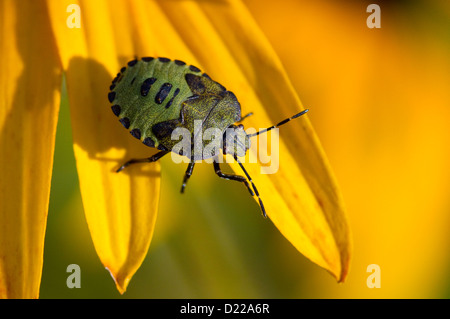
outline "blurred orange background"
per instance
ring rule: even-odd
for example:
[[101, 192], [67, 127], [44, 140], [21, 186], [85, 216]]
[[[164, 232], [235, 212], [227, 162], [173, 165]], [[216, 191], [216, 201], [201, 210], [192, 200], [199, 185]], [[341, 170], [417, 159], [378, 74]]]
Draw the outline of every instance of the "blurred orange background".
[[[233, 184], [219, 180], [207, 164], [199, 164], [184, 196], [178, 193], [185, 167], [163, 160], [161, 203], [154, 238], [145, 262], [132, 280], [123, 298], [450, 298], [449, 258], [450, 204], [449, 196], [450, 172], [448, 165], [450, 154], [450, 5], [445, 1], [378, 1], [381, 9], [381, 29], [370, 29], [366, 26], [368, 1], [274, 1], [246, 0], [245, 3], [277, 52], [303, 103], [322, 143], [343, 193], [353, 234], [353, 258], [347, 282], [338, 285], [331, 276], [299, 254], [268, 220], [263, 220], [254, 201]], [[72, 149], [67, 97], [64, 91], [58, 130], [49, 217], [40, 297], [120, 297], [111, 278], [96, 257], [84, 218], [78, 187]], [[67, 289], [65, 267], [71, 263], [79, 264], [82, 271], [82, 289]], [[369, 264], [380, 265], [380, 288], [367, 288]]]
[[[346, 200], [354, 238], [354, 257], [347, 283], [337, 286], [320, 276], [310, 278], [311, 284], [316, 283], [316, 297], [403, 297], [407, 298], [448, 297], [449, 224], [450, 148], [450, 6], [445, 1], [390, 1], [378, 2], [381, 9], [381, 29], [369, 29], [366, 24], [368, 2], [362, 1], [293, 1], [277, 2], [265, 2], [264, 6], [258, 5], [258, 1], [246, 1], [261, 27], [277, 51], [305, 106], [311, 108], [310, 116], [334, 169]], [[366, 285], [366, 266], [373, 263], [378, 264], [381, 270], [381, 289], [368, 289]]]

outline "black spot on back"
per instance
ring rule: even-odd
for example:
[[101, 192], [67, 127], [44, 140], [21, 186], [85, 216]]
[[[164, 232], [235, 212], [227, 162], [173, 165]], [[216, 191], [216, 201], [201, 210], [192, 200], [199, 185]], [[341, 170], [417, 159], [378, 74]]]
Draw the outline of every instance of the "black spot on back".
[[114, 92], [109, 92], [108, 95], [108, 99], [110, 103], [111, 101], [111, 104], [114, 100], [116, 96], [116, 93]]
[[130, 121], [129, 118], [125, 117], [119, 120], [122, 125], [127, 129], [128, 129], [130, 125]]
[[152, 57], [144, 57], [143, 56], [142, 61], [147, 62], [149, 62], [155, 59]]
[[158, 58], [159, 61], [164, 63], [172, 61], [168, 58], [162, 57], [161, 57]]
[[180, 90], [178, 87], [174, 92], [174, 93], [172, 97], [166, 105], [165, 107], [166, 109], [170, 107], [172, 104], [175, 97], [179, 94]]
[[200, 95], [204, 93], [206, 88], [202, 81], [201, 77], [193, 74], [188, 73], [188, 74], [185, 75], [185, 79], [189, 87], [194, 94], [199, 95]]
[[147, 78], [143, 83], [141, 86], [141, 90], [140, 92], [143, 97], [147, 96], [151, 88], [151, 86], [155, 83], [157, 79], [153, 77], [151, 78]]
[[143, 143], [147, 146], [151, 147], [155, 147], [155, 143], [154, 142], [150, 137], [146, 137], [143, 141]]
[[136, 77], [134, 77], [131, 82], [130, 85], [132, 85], [136, 79]]
[[120, 71], [121, 73], [125, 72], [126, 68], [127, 67], [122, 67]]
[[152, 127], [152, 131], [155, 136], [159, 139], [163, 139], [163, 138], [171, 135], [173, 130], [180, 124], [180, 121], [176, 119], [177, 120], [170, 120], [161, 122], [156, 124]]
[[142, 138], [141, 137], [141, 133], [139, 129], [137, 128], [134, 129], [130, 131], [132, 132], [130, 132], [132, 136], [138, 139]]
[[173, 96], [165, 106], [166, 110], [167, 109], [172, 105], [174, 98]]
[[119, 116], [121, 111], [121, 107], [118, 105], [113, 105], [111, 108], [113, 112], [116, 116]]
[[200, 72], [202, 71], [198, 68], [192, 65], [190, 65], [189, 68], [192, 72]]
[[156, 94], [155, 98], [155, 102], [158, 104], [162, 104], [170, 92], [172, 87], [172, 84], [166, 82], [161, 86], [159, 92]]
[[135, 59], [133, 60], [128, 62], [128, 66], [132, 67], [133, 66], [137, 63], [137, 59]]
[[182, 61], [178, 60], [174, 60], [175, 64], [181, 66], [185, 65], [186, 63]]

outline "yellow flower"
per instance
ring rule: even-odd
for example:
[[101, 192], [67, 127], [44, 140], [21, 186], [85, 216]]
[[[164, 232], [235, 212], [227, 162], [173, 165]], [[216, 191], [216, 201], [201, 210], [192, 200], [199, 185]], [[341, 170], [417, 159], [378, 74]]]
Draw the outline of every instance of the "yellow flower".
[[[97, 254], [114, 279], [118, 289], [122, 294], [147, 253], [155, 226], [160, 190], [160, 164], [135, 165], [118, 175], [114, 171], [125, 159], [151, 156], [155, 151], [138, 142], [123, 130], [110, 110], [106, 97], [111, 80], [124, 64], [136, 56], [164, 56], [189, 62], [199, 67], [236, 94], [245, 112], [255, 113], [245, 123], [247, 127], [266, 127], [298, 112], [303, 108], [278, 58], [246, 8], [240, 1], [100, 1], [69, 1], [0, 1], [0, 54], [4, 60], [0, 81], [0, 166], [4, 171], [0, 184], [0, 298], [38, 298], [43, 258], [43, 246], [49, 197], [52, 162], [62, 74], [65, 74], [70, 105], [74, 150], [86, 219]], [[350, 257], [350, 236], [341, 196], [324, 153], [308, 118], [304, 116], [283, 127], [280, 136], [280, 169], [275, 175], [260, 174], [260, 164], [246, 165], [264, 201], [269, 218], [284, 236], [304, 255], [342, 281], [347, 275]], [[240, 174], [239, 165], [231, 164], [236, 173]], [[80, 12], [80, 26], [75, 25]]]

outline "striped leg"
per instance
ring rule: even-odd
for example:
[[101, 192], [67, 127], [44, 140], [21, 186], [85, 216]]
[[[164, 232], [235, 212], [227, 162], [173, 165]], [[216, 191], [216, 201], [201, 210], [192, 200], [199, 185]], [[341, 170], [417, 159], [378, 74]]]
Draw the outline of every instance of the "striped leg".
[[238, 163], [245, 174], [248, 180], [251, 184], [254, 191], [258, 199], [261, 210], [264, 217], [265, 219], [267, 216], [265, 209], [265, 208], [261, 199], [258, 191], [250, 176], [236, 156], [235, 155], [235, 159], [237, 163]]
[[[232, 180], [238, 181], [244, 183], [252, 197], [256, 194], [258, 198], [261, 210], [265, 218], [267, 217], [264, 206], [260, 197], [257, 189], [249, 175], [244, 168], [240, 161], [235, 157], [236, 160], [239, 164], [243, 170], [247, 177], [247, 180], [245, 177], [237, 175], [227, 174], [222, 173], [218, 162], [214, 161], [214, 168], [217, 175], [222, 178]], [[248, 182], [249, 180], [252, 185], [254, 192], [253, 192]]]
[[116, 171], [117, 173], [121, 171], [131, 164], [140, 163], [150, 162], [154, 162], [158, 160], [171, 151], [161, 151], [148, 158], [140, 159], [132, 159], [125, 163]]
[[184, 193], [184, 190], [186, 186], [188, 179], [191, 177], [195, 163], [196, 162], [192, 160], [189, 164], [184, 176], [183, 183], [181, 189], [181, 193]]
[[244, 183], [247, 188], [252, 196], [254, 196], [254, 194], [249, 185], [245, 177], [237, 175], [230, 174], [226, 174], [221, 171], [220, 166], [218, 162], [214, 161], [213, 163], [215, 172], [219, 177], [224, 179], [238, 181]]

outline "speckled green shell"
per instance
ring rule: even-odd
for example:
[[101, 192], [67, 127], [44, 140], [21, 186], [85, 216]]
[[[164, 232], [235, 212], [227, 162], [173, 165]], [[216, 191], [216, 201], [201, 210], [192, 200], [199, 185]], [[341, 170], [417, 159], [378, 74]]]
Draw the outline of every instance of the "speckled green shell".
[[131, 60], [127, 66], [122, 68], [112, 82], [108, 98], [112, 105], [111, 109], [125, 128], [129, 130], [132, 135], [149, 147], [155, 147], [161, 150], [171, 150], [178, 141], [171, 140], [171, 132], [178, 127], [184, 127], [194, 134], [194, 120], [201, 120], [203, 131], [211, 127], [218, 128], [223, 132], [231, 125], [241, 119], [241, 107], [234, 94], [212, 79], [196, 67], [177, 60], [173, 61], [167, 58], [157, 58], [145, 57], [140, 60]]

